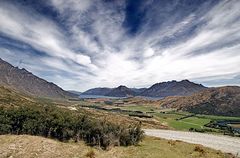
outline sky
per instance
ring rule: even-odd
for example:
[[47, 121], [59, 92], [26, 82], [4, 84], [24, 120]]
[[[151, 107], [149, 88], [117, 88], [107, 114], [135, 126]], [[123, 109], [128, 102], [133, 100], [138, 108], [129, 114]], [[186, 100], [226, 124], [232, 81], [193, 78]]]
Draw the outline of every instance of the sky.
[[208, 86], [240, 85], [240, 0], [234, 0], [66, 0], [0, 0], [0, 58], [20, 68], [24, 68], [36, 75], [58, 85], [67, 90], [83, 91], [95, 87], [115, 87], [121, 85], [125, 85], [129, 87], [148, 87], [155, 83], [166, 81], [187, 79]]

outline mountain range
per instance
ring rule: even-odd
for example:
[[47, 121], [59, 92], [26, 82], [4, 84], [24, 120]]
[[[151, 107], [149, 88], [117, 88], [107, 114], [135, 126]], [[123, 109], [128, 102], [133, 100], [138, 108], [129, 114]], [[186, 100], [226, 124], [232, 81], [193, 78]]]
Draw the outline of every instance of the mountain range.
[[[174, 108], [180, 110], [187, 111], [195, 113], [217, 115], [236, 116], [240, 116], [240, 87], [236, 86], [230, 86], [211, 88], [204, 87], [203, 85], [194, 83], [188, 80], [184, 80], [180, 81], [173, 81], [157, 83], [148, 88], [129, 88], [122, 85], [115, 88], [96, 88], [92, 89], [80, 94], [85, 95], [99, 95], [117, 97], [137, 96], [158, 97], [162, 98], [162, 99], [154, 101], [149, 100], [145, 102], [154, 102], [154, 105], [159, 106], [163, 108]], [[21, 94], [21, 98], [25, 98], [23, 94], [37, 97], [56, 98], [64, 98], [75, 97], [79, 95], [80, 93], [76, 91], [66, 91], [61, 88], [53, 83], [49, 82], [34, 75], [30, 72], [25, 69], [20, 69], [17, 67], [15, 67], [0, 58], [0, 86], [3, 91], [0, 94], [3, 93], [15, 94], [15, 91]], [[14, 90], [14, 91], [10, 93], [9, 89]], [[22, 99], [16, 101], [20, 103]]]
[[[38, 77], [33, 74], [25, 69], [21, 69], [13, 66], [4, 60], [0, 59], [0, 74], [1, 72], [0, 81], [0, 85], [11, 88], [17, 91], [25, 93], [25, 94], [40, 97], [55, 98], [59, 98], [74, 97], [80, 95], [80, 93], [75, 91], [66, 91], [61, 88], [55, 84]], [[115, 88], [94, 88], [81, 93], [81, 95], [98, 95], [116, 97], [141, 96], [152, 97], [156, 97], [179, 96], [186, 96], [202, 90], [207, 88], [202, 85], [194, 83], [187, 80], [183, 80], [178, 82], [177, 81], [173, 81], [157, 83], [148, 88], [129, 88], [122, 85]]]
[[156, 97], [161, 98], [169, 96], [185, 96], [190, 95], [196, 92], [206, 89], [203, 85], [194, 83], [189, 81], [190, 80], [183, 80], [181, 81], [172, 81], [157, 83], [148, 88], [129, 88], [125, 86], [122, 85], [118, 87], [114, 88], [96, 88], [90, 89], [83, 93], [81, 94], [86, 95], [98, 95], [107, 96], [118, 97], [137, 96]]
[[26, 94], [29, 95], [38, 97], [55, 98], [61, 98], [72, 97], [77, 96], [74, 94], [64, 90], [55, 84], [47, 81], [34, 75], [30, 72], [23, 68], [23, 69], [18, 68], [13, 66], [0, 58], [0, 86], [2, 86], [7, 87]]

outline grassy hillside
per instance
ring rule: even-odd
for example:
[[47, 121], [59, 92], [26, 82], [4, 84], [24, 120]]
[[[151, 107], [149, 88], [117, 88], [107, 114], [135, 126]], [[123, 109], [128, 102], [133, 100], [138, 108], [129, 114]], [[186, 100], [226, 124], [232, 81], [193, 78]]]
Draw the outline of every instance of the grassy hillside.
[[143, 106], [142, 105], [148, 106], [152, 106], [161, 109], [167, 109], [172, 108], [186, 111], [199, 114], [213, 115], [226, 116], [240, 116], [240, 87], [238, 86], [224, 86], [226, 87], [209, 88], [193, 94], [189, 96], [177, 96], [167, 97], [163, 99], [156, 100], [152, 100], [144, 99], [139, 97], [131, 98], [126, 100], [128, 104]]
[[0, 86], [0, 106], [19, 106], [24, 104], [33, 105], [35, 104], [35, 101], [34, 100], [30, 98], [20, 94], [12, 90], [6, 88], [2, 86]]
[[128, 124], [137, 123], [142, 120], [142, 124], [144, 128], [162, 128], [161, 124], [155, 120], [151, 120], [151, 119], [147, 120], [143, 120], [135, 118], [133, 118], [123, 115], [119, 114], [117, 115], [114, 113], [101, 111], [90, 109], [85, 109], [79, 107], [82, 105], [91, 105], [93, 104], [85, 101], [79, 101], [75, 102], [64, 100], [54, 100], [42, 98], [35, 98], [21, 94], [19, 93], [2, 86], [0, 86], [0, 107], [10, 107], [31, 106], [44, 106], [48, 105], [49, 106], [53, 106], [57, 108], [71, 109], [72, 107], [76, 107], [77, 109], [77, 113], [91, 117], [96, 119], [107, 120], [111, 121], [115, 123], [124, 124]]
[[67, 141], [73, 138], [76, 142], [82, 139], [87, 144], [93, 146], [101, 146], [104, 150], [110, 146], [123, 146], [134, 145], [141, 140], [143, 133], [140, 127], [140, 122], [134, 121], [130, 121], [123, 124], [117, 121], [115, 122], [111, 119], [96, 117], [93, 111], [90, 112], [82, 109], [77, 110], [71, 110], [66, 106], [60, 105], [56, 103], [50, 102], [46, 100], [42, 101], [38, 99], [32, 98], [18, 94], [11, 90], [2, 87], [0, 88], [1, 92], [0, 99], [1, 104], [0, 107], [0, 134], [25, 134], [41, 136], [57, 139], [63, 141]]
[[159, 101], [159, 106], [162, 107], [168, 107], [175, 108], [195, 113], [200, 114], [216, 115], [233, 116], [240, 116], [240, 87], [234, 86], [225, 86], [227, 87], [212, 88], [201, 91], [190, 96], [180, 97], [169, 97]]
[[0, 157], [3, 158], [11, 157], [14, 158], [16, 157], [27, 158], [35, 157], [40, 158], [46, 158], [44, 157], [53, 158], [57, 157], [60, 158], [123, 158], [194, 158], [226, 158], [231, 157], [231, 155], [220, 153], [222, 152], [203, 147], [199, 145], [190, 144], [178, 141], [170, 141], [162, 139], [147, 137], [137, 146], [125, 147], [117, 147], [110, 149], [112, 150], [105, 151], [87, 146], [83, 142], [75, 143], [63, 143], [55, 140], [34, 136], [21, 135], [17, 136], [13, 135], [2, 135], [0, 138]]

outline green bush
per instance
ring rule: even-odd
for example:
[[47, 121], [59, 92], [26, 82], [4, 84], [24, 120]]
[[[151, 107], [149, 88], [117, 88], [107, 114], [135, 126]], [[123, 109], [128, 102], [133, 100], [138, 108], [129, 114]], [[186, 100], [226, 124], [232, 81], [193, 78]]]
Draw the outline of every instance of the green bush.
[[98, 146], [104, 149], [106, 149], [111, 146], [122, 145], [122, 146], [135, 145], [141, 141], [143, 137], [143, 132], [141, 129], [141, 124], [135, 125], [126, 126], [122, 126], [109, 122], [90, 118], [84, 115], [81, 115], [75, 112], [67, 110], [49, 106], [43, 107], [28, 107], [24, 106], [20, 107], [0, 108], [0, 134], [27, 134], [47, 137], [57, 139], [61, 141], [67, 141], [71, 139], [75, 140], [75, 142], [82, 140], [86, 142], [86, 144], [93, 146]]

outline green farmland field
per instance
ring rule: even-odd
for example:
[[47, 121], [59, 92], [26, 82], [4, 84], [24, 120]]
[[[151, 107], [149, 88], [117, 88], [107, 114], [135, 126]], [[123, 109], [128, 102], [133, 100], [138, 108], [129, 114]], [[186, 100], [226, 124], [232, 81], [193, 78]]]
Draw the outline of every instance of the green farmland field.
[[173, 111], [159, 112], [162, 111], [154, 107], [149, 106], [139, 105], [136, 106], [132, 105], [134, 106], [129, 106], [121, 107], [121, 109], [134, 111], [151, 112], [155, 119], [156, 119], [162, 123], [163, 124], [168, 126], [173, 129], [178, 130], [188, 131], [190, 128], [199, 129], [210, 129], [210, 128], [203, 126], [209, 123], [210, 121], [215, 120], [233, 120], [240, 119], [240, 117], [230, 117], [222, 116], [206, 115], [202, 115], [198, 114], [194, 116], [193, 116], [178, 120], [176, 120], [185, 116], [191, 115], [192, 114], [188, 112], [178, 111]]

